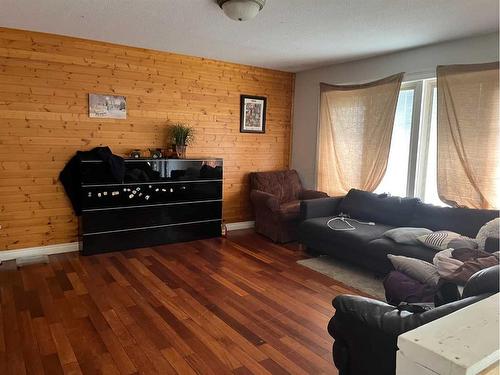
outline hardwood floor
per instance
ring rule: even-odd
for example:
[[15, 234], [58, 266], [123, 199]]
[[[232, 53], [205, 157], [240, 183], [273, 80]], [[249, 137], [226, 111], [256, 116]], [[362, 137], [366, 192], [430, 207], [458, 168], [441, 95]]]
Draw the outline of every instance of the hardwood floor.
[[329, 278], [294, 263], [307, 255], [271, 243], [250, 231], [232, 232], [228, 239], [214, 239], [84, 257], [74, 253], [50, 256], [50, 263], [16, 268], [14, 262], [7, 262], [0, 266], [0, 374], [133, 374], [137, 373], [182, 374], [336, 374], [331, 357], [332, 340], [325, 329], [333, 311], [331, 300], [336, 294], [353, 292]]

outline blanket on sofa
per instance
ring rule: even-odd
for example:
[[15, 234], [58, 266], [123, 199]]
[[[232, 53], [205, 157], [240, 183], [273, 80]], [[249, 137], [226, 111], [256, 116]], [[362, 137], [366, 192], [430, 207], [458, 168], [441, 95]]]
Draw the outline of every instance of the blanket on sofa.
[[481, 250], [475, 249], [461, 248], [463, 249], [447, 249], [437, 253], [434, 258], [434, 262], [442, 279], [448, 280], [460, 285], [464, 285], [475, 272], [499, 264], [499, 259], [498, 254], [492, 254]]

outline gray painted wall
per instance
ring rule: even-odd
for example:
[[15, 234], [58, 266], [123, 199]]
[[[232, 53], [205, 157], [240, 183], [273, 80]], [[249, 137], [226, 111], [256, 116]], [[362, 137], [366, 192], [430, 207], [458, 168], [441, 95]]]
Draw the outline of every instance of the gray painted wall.
[[316, 149], [319, 103], [319, 83], [342, 84], [368, 82], [400, 72], [405, 72], [405, 81], [434, 77], [436, 66], [452, 64], [489, 62], [498, 60], [499, 52], [499, 33], [493, 33], [419, 48], [391, 54], [300, 72], [296, 73], [293, 121], [292, 159], [290, 167], [297, 169], [305, 186], [312, 189], [315, 185]]

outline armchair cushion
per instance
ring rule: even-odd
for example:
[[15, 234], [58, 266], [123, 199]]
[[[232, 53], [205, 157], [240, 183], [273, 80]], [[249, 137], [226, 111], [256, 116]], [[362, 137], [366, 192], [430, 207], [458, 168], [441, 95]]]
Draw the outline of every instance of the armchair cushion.
[[282, 203], [300, 199], [300, 194], [302, 190], [302, 185], [298, 173], [294, 170], [285, 170], [283, 171], [262, 172], [250, 173], [250, 179], [251, 189], [263, 191], [276, 196], [280, 203]]

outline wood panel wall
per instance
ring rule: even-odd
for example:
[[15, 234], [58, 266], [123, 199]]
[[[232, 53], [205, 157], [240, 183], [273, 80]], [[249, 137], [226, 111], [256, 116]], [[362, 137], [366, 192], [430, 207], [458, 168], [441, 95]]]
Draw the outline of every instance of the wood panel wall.
[[[58, 179], [59, 172], [75, 151], [108, 144], [115, 154], [125, 155], [134, 148], [146, 149], [166, 146], [165, 133], [169, 122], [184, 122], [196, 128], [196, 142], [188, 150], [188, 157], [206, 156], [223, 157], [225, 162], [224, 197], [224, 219], [228, 222], [251, 220], [249, 201], [248, 172], [288, 168], [294, 74], [194, 57], [47, 34], [0, 28], [0, 225], [0, 250], [21, 248], [77, 241], [77, 219], [73, 214], [68, 200]], [[261, 135], [239, 133], [239, 106], [240, 94], [260, 95], [268, 97], [266, 134]], [[93, 119], [88, 117], [88, 93], [112, 93], [127, 96], [127, 120]]]

